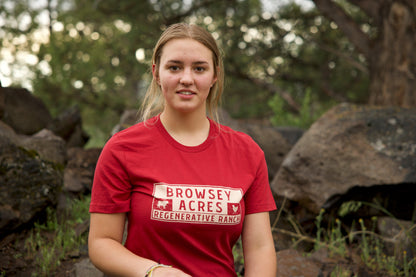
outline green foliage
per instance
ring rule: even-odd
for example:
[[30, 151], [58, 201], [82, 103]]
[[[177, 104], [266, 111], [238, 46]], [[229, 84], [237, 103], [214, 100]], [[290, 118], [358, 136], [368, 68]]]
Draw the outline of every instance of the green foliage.
[[47, 215], [46, 222], [42, 223], [36, 223], [25, 243], [27, 254], [34, 259], [36, 265], [38, 270], [32, 274], [35, 276], [50, 276], [59, 266], [62, 260], [67, 257], [68, 253], [79, 250], [80, 246], [85, 245], [87, 241], [87, 234], [80, 235], [75, 233], [75, 227], [88, 219], [89, 215], [88, 211], [90, 196], [85, 198], [72, 200], [66, 218], [62, 222], [58, 222], [56, 211], [51, 208], [47, 208]]
[[[363, 220], [359, 218], [359, 222], [362, 230], [361, 235], [361, 255], [362, 259], [366, 266], [376, 271], [383, 271], [387, 272], [391, 276], [413, 276], [416, 272], [416, 259], [408, 261], [406, 251], [402, 251], [403, 259], [397, 256], [388, 256], [382, 252], [384, 247], [382, 239], [375, 235], [374, 231], [368, 232]], [[375, 224], [376, 218], [374, 218], [373, 221], [375, 229]]]
[[317, 118], [323, 114], [326, 108], [320, 108], [317, 111], [313, 104], [310, 90], [308, 90], [303, 98], [301, 108], [298, 114], [291, 113], [287, 111], [285, 103], [279, 95], [275, 95], [269, 102], [270, 107], [275, 114], [270, 118], [272, 123], [277, 126], [295, 126], [306, 129], [309, 128], [312, 123], [316, 121]]
[[356, 275], [352, 275], [351, 271], [343, 268], [338, 265], [336, 265], [334, 270], [331, 272], [330, 277], [359, 277]]
[[363, 203], [359, 201], [349, 201], [342, 203], [338, 211], [338, 215], [341, 217], [343, 217], [350, 213], [358, 211], [359, 208], [361, 208]]
[[315, 250], [319, 250], [321, 247], [321, 242], [323, 238], [322, 237], [322, 232], [323, 230], [321, 225], [325, 211], [324, 209], [321, 209], [319, 214], [318, 215], [315, 220], [316, 228], [317, 228], [316, 239], [314, 248]]
[[[323, 222], [325, 210], [322, 209], [316, 218], [315, 222], [317, 231], [314, 249], [316, 251], [324, 247], [329, 250], [330, 255], [336, 255], [344, 257], [348, 254], [347, 248], [352, 246], [354, 240], [359, 242], [358, 248], [363, 262], [367, 267], [376, 272], [382, 272], [389, 276], [413, 276], [416, 272], [416, 258], [408, 259], [406, 251], [403, 251], [401, 259], [399, 255], [387, 256], [383, 251], [385, 248], [384, 241], [376, 232], [376, 226], [377, 218], [373, 217], [371, 221], [370, 231], [362, 218], [358, 220], [360, 228], [358, 231], [350, 231], [346, 236], [343, 233], [341, 220], [336, 217], [335, 222], [329, 222], [327, 228], [323, 227]], [[362, 205], [366, 205], [367, 203], [358, 204], [354, 200], [353, 203], [348, 203], [341, 209], [347, 213], [355, 211]], [[347, 271], [337, 267], [333, 272], [331, 276], [351, 276], [345, 275]], [[406, 235], [408, 230], [403, 230]], [[416, 225], [412, 227], [410, 228], [416, 228]], [[350, 229], [354, 230], [355, 228]]]
[[321, 210], [315, 221], [317, 230], [316, 239], [314, 247], [315, 251], [321, 249], [319, 248], [325, 247], [329, 250], [331, 255], [345, 256], [347, 252], [346, 243], [346, 237], [342, 234], [341, 225], [341, 221], [338, 219], [335, 220], [335, 225], [330, 226], [326, 231], [322, 226], [322, 222], [325, 211], [326, 210], [322, 209]]
[[241, 270], [244, 266], [244, 257], [242, 243], [241, 236], [237, 241], [233, 248], [234, 263], [237, 274], [240, 277], [242, 276], [240, 272], [241, 272]]

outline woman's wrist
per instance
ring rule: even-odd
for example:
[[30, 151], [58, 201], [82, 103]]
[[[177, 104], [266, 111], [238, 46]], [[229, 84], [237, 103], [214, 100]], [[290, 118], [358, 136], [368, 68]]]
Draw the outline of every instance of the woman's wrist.
[[155, 264], [149, 268], [146, 272], [145, 276], [143, 277], [151, 277], [153, 273], [154, 270], [158, 268], [168, 268], [172, 267], [171, 265], [167, 265], [161, 264], [157, 263], [159, 264]]

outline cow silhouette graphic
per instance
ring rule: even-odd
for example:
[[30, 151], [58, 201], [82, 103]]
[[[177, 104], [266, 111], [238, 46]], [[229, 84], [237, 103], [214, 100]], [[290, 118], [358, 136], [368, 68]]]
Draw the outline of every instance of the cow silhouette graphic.
[[169, 201], [167, 200], [158, 200], [157, 204], [157, 208], [162, 209], [166, 209], [166, 208], [169, 203]]

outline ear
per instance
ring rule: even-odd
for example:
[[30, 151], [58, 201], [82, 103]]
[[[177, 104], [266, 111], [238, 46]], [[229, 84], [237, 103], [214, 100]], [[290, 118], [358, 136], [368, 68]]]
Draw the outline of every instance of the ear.
[[152, 64], [152, 74], [155, 81], [160, 85], [159, 80], [158, 72], [156, 70], [156, 64]]
[[218, 78], [217, 77], [220, 69], [221, 68], [217, 67], [217, 71], [214, 77], [213, 78], [211, 85], [211, 87], [214, 85]]
[[216, 84], [217, 78], [218, 77], [214, 77], [213, 79], [210, 87], [214, 86], [215, 82]]

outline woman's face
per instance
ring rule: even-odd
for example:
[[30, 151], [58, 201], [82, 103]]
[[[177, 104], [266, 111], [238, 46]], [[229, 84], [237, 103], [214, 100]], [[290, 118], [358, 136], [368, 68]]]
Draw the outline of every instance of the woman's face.
[[156, 73], [156, 66], [153, 64], [153, 76], [161, 87], [165, 100], [165, 110], [169, 110], [186, 113], [198, 111], [205, 114], [206, 110], [206, 100], [212, 87], [216, 80], [214, 69], [212, 52], [205, 46], [196, 40], [190, 39], [172, 39], [163, 46], [159, 69]]

